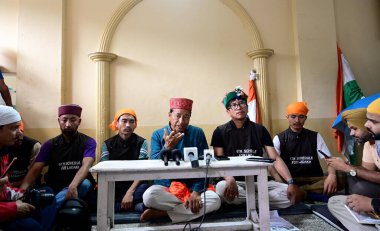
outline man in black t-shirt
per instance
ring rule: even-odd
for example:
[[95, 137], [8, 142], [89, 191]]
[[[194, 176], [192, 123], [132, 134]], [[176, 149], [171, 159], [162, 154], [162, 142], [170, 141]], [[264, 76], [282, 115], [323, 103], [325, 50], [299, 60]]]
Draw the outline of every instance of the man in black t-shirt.
[[[302, 193], [295, 184], [288, 169], [283, 161], [274, 148], [272, 140], [270, 135], [266, 128], [260, 125], [250, 121], [247, 117], [248, 110], [247, 103], [247, 95], [241, 89], [237, 88], [233, 91], [228, 93], [224, 98], [223, 102], [228, 114], [232, 120], [216, 128], [213, 134], [211, 144], [213, 146], [216, 157], [224, 155], [231, 156], [263, 156], [263, 148], [269, 157], [275, 160], [274, 166], [281, 176], [287, 181], [288, 185], [273, 181], [268, 181], [269, 198], [270, 208], [285, 208], [300, 201], [303, 197]], [[231, 204], [241, 204], [245, 203], [246, 194], [244, 178], [231, 176], [225, 176], [223, 181], [218, 182], [216, 186], [216, 190], [222, 201]]]

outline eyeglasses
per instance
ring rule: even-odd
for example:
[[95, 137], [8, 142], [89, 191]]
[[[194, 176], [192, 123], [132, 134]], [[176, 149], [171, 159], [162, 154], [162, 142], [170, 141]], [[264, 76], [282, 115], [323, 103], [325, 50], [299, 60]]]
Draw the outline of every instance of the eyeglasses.
[[307, 117], [304, 115], [297, 115], [293, 114], [288, 116], [291, 117], [289, 118], [296, 119], [298, 116], [298, 119], [304, 119]]
[[246, 102], [245, 101], [241, 101], [237, 103], [231, 103], [229, 107], [229, 109], [237, 110], [239, 107], [242, 108], [246, 108], [247, 106]]

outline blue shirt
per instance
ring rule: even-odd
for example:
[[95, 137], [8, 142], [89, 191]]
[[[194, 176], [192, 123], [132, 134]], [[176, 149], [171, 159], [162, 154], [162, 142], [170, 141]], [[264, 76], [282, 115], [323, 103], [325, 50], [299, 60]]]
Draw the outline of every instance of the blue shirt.
[[[198, 151], [198, 156], [203, 158], [203, 153], [204, 149], [208, 149], [207, 141], [204, 133], [202, 129], [191, 125], [189, 125], [186, 129], [182, 138], [177, 144], [174, 148], [180, 150], [183, 158], [183, 147], [197, 147]], [[167, 125], [160, 129], [154, 131], [151, 138], [151, 155], [150, 159], [161, 159], [159, 152], [164, 149], [165, 142], [164, 139], [164, 130], [166, 130], [168, 135], [172, 131], [169, 125]], [[205, 190], [204, 187], [204, 179], [197, 179], [177, 179], [172, 181], [177, 181], [185, 183], [191, 191], [201, 192]], [[168, 187], [170, 186], [172, 180], [166, 179], [161, 180], [155, 180], [154, 184], [162, 185]]]

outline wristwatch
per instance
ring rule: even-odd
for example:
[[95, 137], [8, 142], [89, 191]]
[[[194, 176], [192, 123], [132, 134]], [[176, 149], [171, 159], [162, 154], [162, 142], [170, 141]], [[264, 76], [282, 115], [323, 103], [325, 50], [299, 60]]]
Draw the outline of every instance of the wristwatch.
[[290, 178], [292, 179], [287, 180], [287, 184], [289, 185], [292, 184], [296, 184], [296, 180], [294, 178]]
[[354, 177], [358, 174], [357, 173], [356, 168], [351, 168], [349, 172], [350, 175]]

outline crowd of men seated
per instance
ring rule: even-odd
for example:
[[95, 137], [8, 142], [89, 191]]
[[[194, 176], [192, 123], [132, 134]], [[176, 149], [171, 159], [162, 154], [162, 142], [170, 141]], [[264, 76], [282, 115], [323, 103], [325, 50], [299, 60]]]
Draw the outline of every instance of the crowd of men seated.
[[[375, 100], [367, 108], [347, 111], [343, 114], [344, 121], [351, 130], [351, 135], [360, 143], [364, 143], [362, 166], [352, 166], [341, 158], [332, 156], [321, 135], [317, 132], [304, 128], [309, 110], [305, 102], [297, 102], [289, 105], [286, 110], [286, 117], [289, 123], [289, 128], [275, 136], [273, 140], [265, 127], [251, 121], [247, 116], [248, 111], [247, 96], [241, 89], [236, 88], [224, 96], [223, 103], [230, 120], [216, 128], [212, 135], [211, 144], [216, 156], [267, 156], [275, 161], [269, 170], [272, 176], [268, 183], [269, 201], [271, 209], [286, 208], [305, 200], [313, 193], [320, 193], [330, 197], [328, 204], [331, 213], [347, 227], [357, 227], [357, 230], [375, 230], [375, 226], [356, 224], [347, 214], [346, 204], [355, 211], [370, 213], [380, 212], [380, 174], [380, 142], [375, 141], [380, 138], [380, 100]], [[50, 230], [54, 226], [57, 212], [67, 200], [78, 198], [90, 203], [96, 193], [96, 182], [88, 171], [95, 162], [96, 143], [94, 139], [78, 131], [81, 121], [82, 108], [78, 105], [71, 104], [58, 107], [58, 123], [62, 133], [42, 144], [24, 135], [20, 128], [21, 118], [19, 113], [11, 107], [0, 105], [0, 230]], [[140, 220], [144, 222], [161, 217], [169, 217], [173, 223], [190, 221], [210, 212], [217, 211], [222, 204], [244, 204], [246, 196], [245, 180], [235, 176], [225, 176], [214, 185], [206, 185], [203, 179], [164, 179], [156, 180], [152, 183], [138, 180], [127, 182], [116, 182], [115, 187], [115, 211], [137, 211], [141, 213]], [[115, 113], [114, 118], [109, 127], [118, 133], [102, 143], [100, 161], [160, 159], [163, 153], [172, 152], [183, 153], [184, 147], [196, 147], [200, 153], [209, 148], [202, 128], [190, 125], [193, 101], [185, 98], [172, 98], [169, 103], [168, 124], [153, 132], [151, 139], [151, 150], [149, 156], [147, 140], [134, 133], [138, 123], [137, 113], [132, 108], [124, 108]], [[43, 206], [35, 205], [27, 199], [32, 187], [42, 193], [50, 193], [54, 195], [52, 202]], [[348, 174], [349, 195], [333, 195], [344, 187], [337, 180], [337, 170]], [[47, 171], [41, 181], [41, 175], [47, 165]]]

